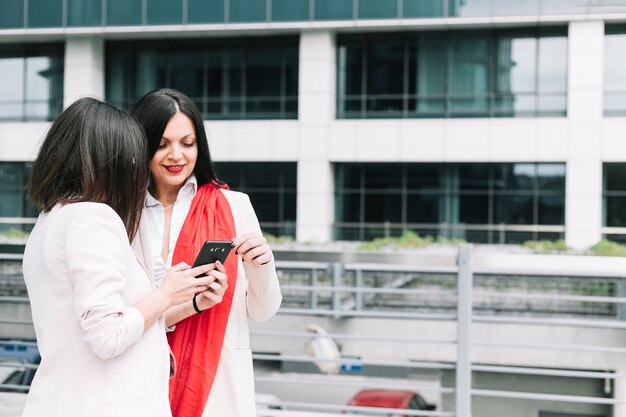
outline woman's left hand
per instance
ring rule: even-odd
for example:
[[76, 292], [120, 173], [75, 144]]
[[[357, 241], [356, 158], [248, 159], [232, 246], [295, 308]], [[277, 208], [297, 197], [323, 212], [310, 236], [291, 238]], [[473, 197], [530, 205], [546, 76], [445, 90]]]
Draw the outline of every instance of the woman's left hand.
[[248, 233], [237, 237], [232, 240], [234, 246], [235, 254], [243, 257], [242, 258], [243, 262], [249, 262], [256, 266], [267, 264], [272, 259], [273, 255], [272, 251], [268, 244], [266, 239], [261, 235], [257, 233]]

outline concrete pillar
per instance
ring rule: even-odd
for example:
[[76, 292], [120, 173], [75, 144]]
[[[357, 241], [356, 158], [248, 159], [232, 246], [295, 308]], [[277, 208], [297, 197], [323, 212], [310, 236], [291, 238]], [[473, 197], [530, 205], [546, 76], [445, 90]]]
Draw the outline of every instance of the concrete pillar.
[[64, 80], [64, 108], [80, 98], [89, 96], [99, 99], [104, 99], [105, 94], [104, 71], [104, 42], [102, 37], [71, 37], [67, 39], [65, 49]]
[[334, 33], [327, 31], [302, 31], [300, 41], [299, 72], [299, 108], [300, 148], [298, 164], [297, 230], [296, 237], [298, 241], [326, 242], [332, 239], [333, 201], [332, 167], [328, 161], [329, 147], [329, 126], [335, 117], [335, 50]]
[[576, 248], [586, 248], [598, 242], [601, 238], [602, 216], [602, 192], [601, 125], [603, 114], [603, 74], [604, 22], [599, 21], [570, 22], [568, 41], [569, 48], [568, 61], [568, 117], [570, 121], [570, 154], [567, 161], [566, 184], [566, 211], [565, 215], [566, 233], [566, 241], [569, 246]]

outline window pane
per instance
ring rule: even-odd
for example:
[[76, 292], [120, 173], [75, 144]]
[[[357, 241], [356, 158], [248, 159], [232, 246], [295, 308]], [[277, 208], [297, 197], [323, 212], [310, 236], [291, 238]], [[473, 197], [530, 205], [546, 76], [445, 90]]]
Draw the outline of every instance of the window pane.
[[545, 225], [564, 225], [565, 215], [565, 196], [539, 196], [538, 201], [538, 224]]
[[366, 19], [372, 19], [393, 18], [398, 17], [397, 6], [397, 0], [359, 0], [358, 9], [359, 18]]
[[449, 16], [460, 16], [464, 17], [471, 16], [490, 16], [491, 14], [490, 0], [449, 0]]
[[230, 22], [257, 22], [266, 21], [266, 0], [230, 0]]
[[147, 24], [182, 24], [182, 0], [147, 0]]
[[544, 0], [496, 0], [492, 2], [492, 12], [494, 16], [534, 15], [538, 15], [539, 2]]
[[263, 220], [265, 222], [277, 222], [280, 220], [279, 211], [279, 205], [278, 203], [280, 198], [278, 192], [266, 192], [259, 192], [249, 193], [251, 202], [258, 218]]
[[[489, 224], [489, 199], [488, 195], [460, 195], [458, 198], [458, 223], [471, 224]], [[451, 223], [457, 223], [452, 217]]]
[[[459, 189], [464, 191], [485, 190], [489, 190], [490, 178], [490, 172], [493, 165], [487, 164], [472, 163], [474, 164], [462, 164], [458, 165], [458, 175]], [[454, 181], [453, 177], [450, 181]]]
[[224, 0], [188, 0], [188, 23], [205, 23], [224, 22]]
[[20, 28], [24, 26], [24, 22], [23, 9], [24, 9], [23, 0], [0, 0], [0, 10], [2, 10], [2, 13], [0, 13], [0, 28]]
[[[184, 40], [108, 42], [106, 71], [107, 87], [107, 97], [123, 97], [132, 103], [147, 92], [157, 88], [170, 87], [181, 90], [194, 100], [206, 119], [284, 119], [297, 117], [297, 103], [298, 41], [296, 37], [276, 37], [272, 38], [225, 39], [196, 41]], [[119, 65], [131, 69], [122, 71]]]
[[336, 190], [358, 190], [365, 185], [361, 183], [361, 175], [363, 168], [361, 164], [335, 164], [335, 184]]
[[626, 65], [626, 56], [622, 53], [626, 48], [626, 34], [611, 34], [605, 36], [604, 48], [604, 87], [605, 91], [626, 91], [626, 75], [623, 70]]
[[494, 189], [497, 190], [513, 191], [526, 190], [530, 191], [534, 189], [534, 184], [536, 168], [535, 164], [516, 163], [518, 164], [499, 164], [495, 166], [494, 173]]
[[98, 26], [102, 25], [102, 7], [101, 0], [68, 0], [67, 6], [68, 8], [68, 26]]
[[603, 167], [604, 169], [604, 191], [626, 191], [626, 163], [605, 163]]
[[63, 48], [61, 44], [28, 44], [27, 46], [19, 45], [0, 45], [0, 72], [5, 76], [0, 86], [0, 119], [9, 120], [52, 120], [59, 112], [62, 106]]
[[309, 20], [309, 0], [272, 0], [272, 21], [300, 21]]
[[499, 224], [501, 223], [515, 225], [521, 225], [534, 224], [533, 215], [533, 200], [532, 196], [520, 196], [522, 195], [507, 196], [495, 195], [494, 200], [494, 224]]
[[443, 166], [442, 164], [409, 164], [406, 168], [406, 187], [409, 192], [430, 190], [431, 191], [438, 191], [444, 187]]
[[366, 89], [368, 95], [367, 110], [371, 112], [381, 113], [402, 111], [403, 107], [403, 102], [402, 95], [404, 88], [404, 47], [401, 41], [388, 40], [369, 44], [366, 52], [367, 56], [367, 67], [366, 72], [367, 76]]
[[472, 36], [466, 33], [458, 33], [451, 44], [450, 92], [452, 97], [452, 111], [464, 114], [481, 114], [487, 112], [489, 105], [489, 96], [490, 46], [488, 39], [483, 36]]
[[3, 76], [3, 82], [0, 83], [0, 119], [11, 120], [20, 120], [23, 116], [24, 85], [25, 67], [25, 60], [21, 57], [7, 57], [5, 58], [0, 56], [0, 72]]
[[565, 93], [567, 90], [567, 38], [563, 37], [544, 37], [539, 39], [539, 62], [538, 71], [539, 81], [538, 86], [539, 92], [550, 93]]
[[363, 61], [364, 54], [360, 43], [348, 43], [347, 45], [338, 47], [338, 71], [337, 88], [339, 101], [338, 113], [342, 114], [347, 111], [361, 111], [361, 96], [364, 92], [362, 82], [364, 68]]
[[[441, 114], [445, 111], [446, 105], [447, 75], [448, 70], [447, 65], [448, 60], [447, 55], [448, 42], [439, 35], [420, 36], [417, 42], [416, 64], [413, 70], [414, 72], [416, 81], [413, 92], [416, 96], [416, 109], [418, 113], [431, 114]], [[411, 74], [409, 78], [414, 78]]]
[[537, 90], [536, 73], [537, 69], [536, 54], [537, 42], [536, 38], [523, 38], [505, 37], [498, 40], [497, 61], [497, 110], [500, 114], [507, 113], [511, 115], [520, 114], [534, 114], [537, 105], [535, 91]]
[[401, 166], [389, 164], [365, 164], [364, 172], [365, 178], [365, 189], [370, 190], [374, 189], [381, 190], [398, 190], [402, 188], [403, 180], [402, 181], [403, 171]]
[[418, 17], [443, 17], [444, 13], [443, 6], [443, 0], [403, 0], [403, 17], [407, 18]]
[[142, 24], [142, 15], [141, 0], [107, 0], [107, 8], [106, 25], [138, 25]]
[[29, 0], [28, 5], [28, 27], [55, 27], [62, 26], [62, 12], [63, 8], [62, 4], [62, 0]]
[[361, 202], [360, 193], [341, 193], [337, 195], [336, 207], [335, 205], [336, 218], [338, 222], [354, 222], [356, 223], [361, 221], [360, 216], [361, 207], [360, 200]]
[[543, 163], [537, 165], [537, 176], [538, 182], [537, 187], [540, 192], [551, 191], [565, 193], [565, 178], [566, 168], [565, 164], [547, 164]]
[[[25, 188], [30, 169], [30, 164], [19, 162], [0, 162], [0, 217], [32, 217], [38, 215], [38, 211], [27, 201]], [[8, 228], [15, 226], [12, 225]]]
[[407, 196], [407, 223], [441, 223], [445, 221], [445, 207], [443, 199], [441, 195], [433, 194], [435, 195], [413, 195], [411, 194]]
[[626, 197], [620, 197], [609, 196], [605, 198], [605, 213], [606, 211], [605, 225], [608, 227], [626, 227]]
[[353, 18], [353, 0], [315, 0], [315, 20], [344, 20]]
[[365, 216], [364, 221], [368, 223], [379, 223], [388, 222], [397, 223], [401, 221], [402, 203], [401, 196], [396, 194], [378, 193], [374, 193], [366, 192], [364, 205], [365, 211]]

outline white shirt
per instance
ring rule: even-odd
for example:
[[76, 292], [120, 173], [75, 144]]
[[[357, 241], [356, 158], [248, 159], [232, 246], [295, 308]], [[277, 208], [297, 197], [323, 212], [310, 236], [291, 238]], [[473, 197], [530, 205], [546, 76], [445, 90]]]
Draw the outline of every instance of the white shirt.
[[191, 175], [186, 181], [179, 191], [173, 207], [167, 210], [172, 210], [168, 256], [166, 263], [162, 257], [165, 216], [165, 210], [162, 204], [149, 193], [146, 196], [143, 213], [148, 227], [151, 245], [151, 256], [154, 268], [155, 279], [157, 283], [164, 277], [168, 268], [172, 266], [172, 259], [175, 246], [184, 222], [191, 206], [192, 201], [196, 194], [198, 186], [195, 176]]

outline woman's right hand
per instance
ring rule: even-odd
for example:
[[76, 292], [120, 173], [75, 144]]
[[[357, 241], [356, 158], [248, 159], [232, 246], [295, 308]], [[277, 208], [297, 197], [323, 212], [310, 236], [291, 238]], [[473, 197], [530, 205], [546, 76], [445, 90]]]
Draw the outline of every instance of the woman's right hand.
[[216, 278], [210, 275], [196, 278], [196, 276], [206, 273], [215, 268], [214, 264], [203, 265], [193, 268], [183, 262], [176, 265], [170, 268], [165, 275], [164, 279], [160, 282], [159, 290], [163, 291], [171, 306], [180, 304], [189, 301], [197, 293], [207, 290]]

